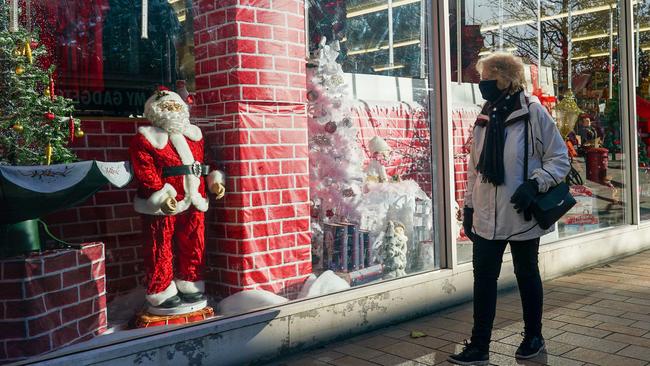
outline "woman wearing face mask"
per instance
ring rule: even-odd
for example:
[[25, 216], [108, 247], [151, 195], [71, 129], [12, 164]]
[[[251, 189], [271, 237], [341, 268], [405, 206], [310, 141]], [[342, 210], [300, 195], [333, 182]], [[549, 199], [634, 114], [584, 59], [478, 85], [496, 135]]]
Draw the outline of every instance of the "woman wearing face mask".
[[[510, 243], [514, 267], [522, 303], [524, 323], [524, 338], [515, 355], [519, 360], [536, 357], [545, 347], [542, 329], [543, 290], [538, 265], [539, 237], [555, 229], [542, 230], [530, 213], [530, 206], [538, 192], [544, 192], [564, 179], [570, 168], [567, 148], [552, 118], [537, 98], [524, 92], [525, 81], [523, 64], [520, 58], [504, 53], [496, 53], [478, 61], [477, 69], [481, 76], [479, 88], [486, 102], [475, 124], [473, 141], [468, 164], [468, 184], [465, 202], [463, 223], [465, 232], [473, 242], [474, 292], [474, 324], [470, 342], [466, 341], [463, 351], [448, 358], [451, 363], [463, 365], [487, 365], [489, 361], [489, 347], [496, 307], [497, 282], [506, 245]], [[528, 179], [524, 181], [524, 143], [528, 143]], [[528, 123], [528, 137], [524, 132]]]

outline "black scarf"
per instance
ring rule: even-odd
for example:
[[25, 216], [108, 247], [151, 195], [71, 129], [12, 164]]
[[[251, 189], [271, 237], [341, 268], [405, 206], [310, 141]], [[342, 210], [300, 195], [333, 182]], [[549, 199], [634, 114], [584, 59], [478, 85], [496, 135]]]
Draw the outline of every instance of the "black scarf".
[[492, 103], [488, 102], [484, 107], [482, 113], [489, 117], [486, 128], [482, 151], [476, 169], [482, 176], [482, 183], [491, 183], [495, 186], [502, 185], [505, 180], [504, 157], [505, 135], [505, 121], [513, 109], [519, 97], [519, 91], [511, 96], [507, 89], [497, 100]]

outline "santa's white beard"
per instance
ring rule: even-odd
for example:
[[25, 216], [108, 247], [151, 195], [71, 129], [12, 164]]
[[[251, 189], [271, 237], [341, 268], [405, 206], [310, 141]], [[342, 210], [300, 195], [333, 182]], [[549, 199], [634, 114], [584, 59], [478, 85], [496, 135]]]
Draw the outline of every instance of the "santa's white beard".
[[163, 111], [154, 107], [154, 112], [156, 119], [152, 121], [153, 125], [162, 129], [170, 133], [183, 133], [190, 124], [189, 117], [189, 113], [186, 111], [175, 112], [167, 111]]

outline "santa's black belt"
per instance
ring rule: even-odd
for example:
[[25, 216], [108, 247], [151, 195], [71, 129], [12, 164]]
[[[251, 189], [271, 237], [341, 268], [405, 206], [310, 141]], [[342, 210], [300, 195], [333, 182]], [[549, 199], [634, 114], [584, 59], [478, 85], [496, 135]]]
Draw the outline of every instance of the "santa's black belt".
[[163, 167], [162, 176], [165, 177], [176, 176], [193, 175], [199, 177], [208, 175], [209, 171], [209, 165], [203, 165], [199, 163], [196, 163], [191, 165], [184, 165], [169, 167]]

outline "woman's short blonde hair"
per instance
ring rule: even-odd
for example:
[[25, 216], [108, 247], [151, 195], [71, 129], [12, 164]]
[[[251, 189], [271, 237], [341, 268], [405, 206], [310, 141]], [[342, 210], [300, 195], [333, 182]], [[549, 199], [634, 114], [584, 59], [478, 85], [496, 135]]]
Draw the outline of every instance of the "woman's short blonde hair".
[[497, 52], [480, 59], [475, 67], [484, 80], [497, 80], [497, 87], [502, 90], [507, 89], [512, 93], [520, 91], [524, 89], [526, 85], [524, 66], [522, 59], [509, 53], [501, 52]]

